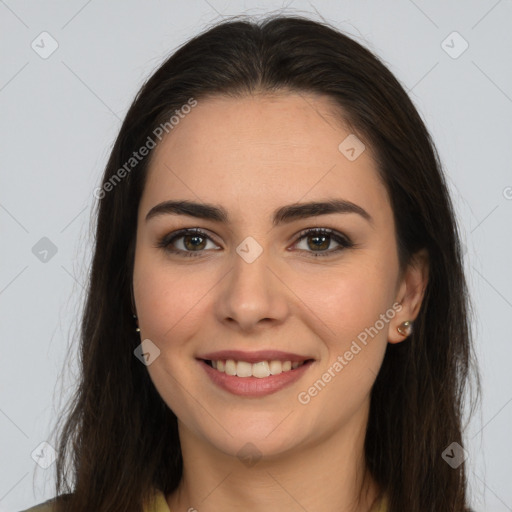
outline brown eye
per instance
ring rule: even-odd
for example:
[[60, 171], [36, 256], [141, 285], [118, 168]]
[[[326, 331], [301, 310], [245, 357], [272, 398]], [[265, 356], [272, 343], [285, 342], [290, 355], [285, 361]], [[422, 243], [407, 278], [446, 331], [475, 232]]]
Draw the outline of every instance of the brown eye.
[[210, 241], [214, 246], [213, 248], [217, 247], [206, 233], [196, 228], [192, 229], [186, 229], [175, 232], [165, 236], [158, 242], [157, 247], [171, 253], [187, 256], [199, 256], [208, 248], [207, 245]]
[[[327, 256], [347, 248], [353, 247], [355, 245], [345, 236], [332, 230], [316, 228], [301, 232], [298, 242], [306, 239], [306, 249], [300, 248], [302, 250], [312, 253], [312, 257]], [[337, 243], [338, 247], [328, 250], [333, 241]]]
[[206, 238], [201, 236], [195, 235], [185, 235], [181, 237], [184, 241], [183, 244], [187, 250], [193, 250], [191, 251], [198, 250], [204, 249], [206, 244]]

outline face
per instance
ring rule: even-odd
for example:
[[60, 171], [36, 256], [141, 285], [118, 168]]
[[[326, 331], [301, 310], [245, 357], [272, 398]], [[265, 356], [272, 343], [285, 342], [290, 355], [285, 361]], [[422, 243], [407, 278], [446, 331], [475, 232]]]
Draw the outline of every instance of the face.
[[[283, 93], [277, 96], [264, 96], [236, 99], [219, 97], [203, 100], [178, 124], [154, 151], [138, 213], [137, 239], [133, 280], [135, 302], [142, 340], [148, 339], [154, 359], [146, 367], [157, 390], [179, 419], [180, 435], [191, 435], [209, 449], [235, 456], [249, 441], [268, 457], [312, 446], [338, 433], [365, 430], [371, 388], [379, 370], [387, 343], [405, 339], [395, 331], [400, 322], [411, 318], [406, 291], [407, 282], [399, 271], [393, 215], [385, 187], [379, 178], [369, 149], [350, 151], [350, 132], [343, 128], [327, 97]], [[338, 201], [329, 211], [324, 203]], [[195, 203], [186, 207], [167, 202]], [[311, 203], [323, 203], [313, 208], [304, 206]]]

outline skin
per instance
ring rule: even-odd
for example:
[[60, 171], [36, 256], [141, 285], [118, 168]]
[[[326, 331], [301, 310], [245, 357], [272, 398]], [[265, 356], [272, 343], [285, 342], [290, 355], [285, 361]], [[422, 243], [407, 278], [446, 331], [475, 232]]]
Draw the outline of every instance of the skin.
[[[154, 151], [139, 210], [133, 283], [141, 340], [150, 339], [161, 353], [147, 368], [156, 389], [177, 417], [184, 460], [184, 476], [178, 489], [166, 497], [172, 512], [196, 508], [199, 512], [240, 510], [255, 511], [368, 511], [379, 490], [368, 474], [363, 486], [365, 471], [363, 451], [371, 388], [382, 363], [387, 343], [398, 343], [408, 339], [396, 330], [401, 322], [417, 318], [428, 276], [428, 260], [422, 251], [402, 273], [399, 268], [393, 214], [386, 190], [380, 179], [369, 147], [353, 162], [338, 150], [339, 145], [350, 133], [335, 116], [329, 98], [309, 94], [285, 93], [273, 95], [256, 95], [239, 99], [216, 97], [201, 101], [169, 134]], [[197, 355], [224, 349], [254, 350], [275, 349], [313, 357], [316, 361], [298, 381], [272, 395], [258, 398], [238, 397], [215, 386], [196, 360]], [[309, 389], [365, 329], [371, 326], [397, 302], [403, 307], [321, 391], [306, 404], [298, 402], [298, 394]], [[372, 223], [355, 213], [336, 213], [300, 219], [274, 227], [271, 220], [274, 210], [285, 205], [338, 198], [354, 202], [371, 215]], [[170, 214], [158, 215], [146, 221], [146, 215], [155, 205], [171, 199], [222, 205], [230, 217], [228, 223]], [[212, 239], [201, 239], [198, 257], [173, 254], [155, 246], [162, 237], [183, 228], [202, 228]], [[332, 253], [339, 245], [333, 238], [317, 250], [313, 234], [299, 241], [299, 233], [306, 228], [330, 228], [350, 238], [357, 245]], [[250, 235], [263, 248], [260, 257], [248, 264], [235, 250]], [[245, 465], [236, 454], [249, 442], [262, 457], [252, 465]], [[173, 247], [193, 253], [195, 249], [189, 238], [174, 240]]]

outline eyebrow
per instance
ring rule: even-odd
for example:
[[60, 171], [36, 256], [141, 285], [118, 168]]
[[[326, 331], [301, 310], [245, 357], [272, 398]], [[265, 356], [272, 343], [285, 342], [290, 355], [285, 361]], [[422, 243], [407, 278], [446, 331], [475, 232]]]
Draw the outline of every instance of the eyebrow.
[[[331, 199], [326, 201], [302, 203], [295, 203], [278, 208], [274, 212], [272, 220], [274, 226], [305, 218], [337, 213], [354, 213], [359, 215], [373, 225], [373, 220], [369, 213], [358, 205], [349, 201], [341, 199]], [[212, 204], [198, 203], [186, 200], [177, 201], [175, 200], [169, 200], [156, 205], [150, 210], [146, 216], [146, 222], [155, 217], [166, 214], [183, 215], [224, 223], [229, 223], [230, 220], [227, 212], [223, 207]]]

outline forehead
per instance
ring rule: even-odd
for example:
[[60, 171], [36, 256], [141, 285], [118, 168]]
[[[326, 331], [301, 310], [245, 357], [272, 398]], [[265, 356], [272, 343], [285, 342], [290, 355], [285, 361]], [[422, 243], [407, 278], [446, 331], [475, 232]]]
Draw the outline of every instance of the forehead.
[[246, 206], [263, 213], [289, 203], [337, 197], [352, 201], [375, 213], [391, 214], [386, 191], [380, 179], [369, 146], [353, 159], [362, 147], [355, 147], [356, 153], [344, 153], [346, 146], [353, 146], [354, 136], [344, 124], [329, 98], [307, 94], [286, 94], [250, 96], [242, 98], [214, 97], [201, 101], [186, 115], [178, 123], [154, 150], [140, 209], [147, 210], [158, 202], [175, 198], [224, 203], [228, 209]]

